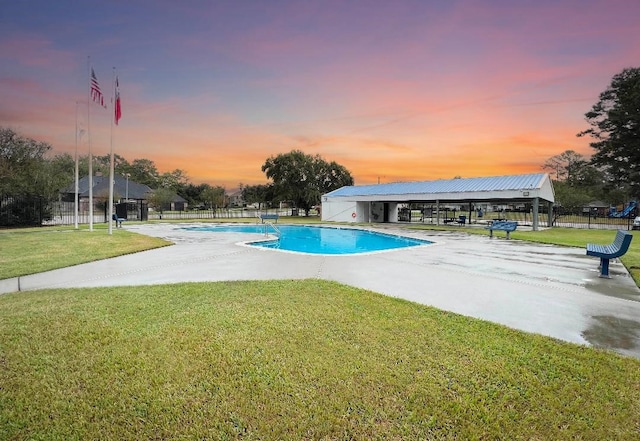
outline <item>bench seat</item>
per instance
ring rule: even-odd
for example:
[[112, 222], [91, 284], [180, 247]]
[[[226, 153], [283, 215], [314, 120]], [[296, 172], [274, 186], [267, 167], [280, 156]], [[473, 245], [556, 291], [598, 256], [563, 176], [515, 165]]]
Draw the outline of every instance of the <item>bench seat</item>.
[[456, 223], [460, 225], [464, 225], [466, 222], [466, 215], [461, 215], [457, 217], [459, 218], [447, 218], [443, 219], [443, 221], [445, 224], [452, 223]]
[[277, 214], [268, 214], [264, 213], [266, 214], [260, 214], [260, 218], [262, 221], [263, 224], [265, 220], [275, 220], [277, 224], [277, 222], [279, 218], [279, 215]]
[[489, 229], [490, 233], [490, 238], [494, 237], [493, 236], [493, 231], [506, 231], [506, 238], [510, 240], [510, 232], [517, 230], [518, 223], [514, 221], [495, 221], [485, 227], [485, 229]]
[[122, 227], [122, 222], [127, 220], [127, 218], [121, 218], [116, 216], [118, 215], [114, 214], [112, 216], [112, 220], [116, 222], [116, 226], [117, 228]]
[[622, 256], [627, 252], [633, 237], [631, 233], [622, 230], [618, 230], [614, 242], [608, 245], [590, 244], [590, 243], [586, 245], [586, 254], [592, 256], [600, 258], [600, 273], [599, 277], [610, 278], [608, 269], [609, 269], [609, 260], [615, 258]]

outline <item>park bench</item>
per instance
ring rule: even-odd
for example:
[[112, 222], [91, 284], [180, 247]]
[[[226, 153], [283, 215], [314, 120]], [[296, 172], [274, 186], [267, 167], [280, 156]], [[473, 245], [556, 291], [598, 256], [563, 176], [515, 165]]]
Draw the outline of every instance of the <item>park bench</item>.
[[633, 237], [631, 233], [622, 230], [618, 230], [614, 241], [611, 245], [586, 244], [586, 254], [590, 256], [600, 257], [600, 277], [606, 278], [610, 278], [609, 273], [609, 260], [615, 258], [620, 257], [626, 253]]
[[260, 218], [263, 224], [265, 220], [275, 220], [277, 224], [277, 222], [279, 218], [279, 215], [277, 214], [270, 214], [264, 213], [266, 214], [260, 214]]
[[517, 222], [513, 221], [494, 221], [485, 227], [485, 229], [489, 229], [490, 233], [490, 238], [494, 237], [493, 236], [493, 231], [506, 231], [506, 238], [510, 240], [510, 232], [515, 231], [517, 227]]
[[114, 214], [112, 216], [113, 221], [117, 222], [116, 223], [116, 228], [122, 227], [122, 222], [128, 220], [125, 218], [121, 218], [116, 216], [118, 215]]
[[466, 222], [466, 215], [459, 215], [457, 219], [455, 218], [447, 218], [443, 219], [443, 221], [445, 224], [452, 223], [456, 223], [460, 225], [464, 225]]

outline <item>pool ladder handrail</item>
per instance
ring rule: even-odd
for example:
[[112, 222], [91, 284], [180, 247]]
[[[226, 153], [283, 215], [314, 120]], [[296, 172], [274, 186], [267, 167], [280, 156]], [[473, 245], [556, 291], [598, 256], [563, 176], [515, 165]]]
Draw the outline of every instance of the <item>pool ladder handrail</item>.
[[278, 238], [279, 240], [281, 233], [281, 231], [271, 222], [267, 222], [269, 221], [265, 222], [264, 223], [264, 235], [267, 236], [268, 234], [268, 226], [270, 226], [275, 232], [275, 234]]

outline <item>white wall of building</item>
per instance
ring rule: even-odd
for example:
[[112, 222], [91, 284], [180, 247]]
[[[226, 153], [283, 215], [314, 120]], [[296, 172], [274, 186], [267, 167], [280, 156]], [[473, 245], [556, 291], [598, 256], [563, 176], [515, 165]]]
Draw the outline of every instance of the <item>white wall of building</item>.
[[[322, 221], [345, 222], [357, 222], [356, 204], [358, 204], [354, 201], [336, 200], [322, 202], [321, 215]], [[356, 213], [356, 217], [353, 217], [354, 213]]]
[[395, 203], [390, 203], [388, 204], [389, 208], [389, 222], [393, 223], [398, 222], [398, 206], [401, 204]]
[[388, 218], [387, 222], [398, 222], [398, 211], [399, 203], [389, 202], [377, 202], [341, 200], [330, 200], [322, 202], [321, 217], [321, 221], [370, 223], [381, 223], [385, 222], [385, 215], [384, 211], [386, 206], [388, 212]]

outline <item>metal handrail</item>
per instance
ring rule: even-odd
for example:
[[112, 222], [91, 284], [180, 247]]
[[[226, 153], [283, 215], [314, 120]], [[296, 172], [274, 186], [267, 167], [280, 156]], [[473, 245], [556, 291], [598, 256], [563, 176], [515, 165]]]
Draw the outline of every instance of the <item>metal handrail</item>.
[[269, 225], [275, 232], [279, 239], [281, 232], [272, 222], [264, 222], [264, 232], [265, 236], [269, 234], [268, 233], [267, 231]]

